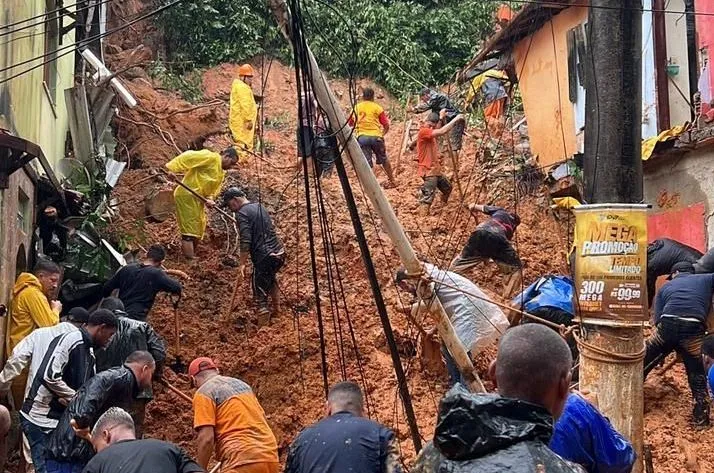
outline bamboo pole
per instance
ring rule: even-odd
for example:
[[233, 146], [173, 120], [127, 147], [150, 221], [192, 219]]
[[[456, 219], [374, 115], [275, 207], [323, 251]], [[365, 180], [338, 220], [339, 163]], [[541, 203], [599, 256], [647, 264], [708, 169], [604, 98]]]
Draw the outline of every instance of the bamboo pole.
[[[326, 112], [332, 129], [339, 131], [337, 135], [346, 152], [358, 178], [364, 188], [366, 194], [376, 211], [380, 216], [385, 228], [409, 274], [416, 275], [421, 274], [422, 267], [410, 242], [393, 209], [368, 165], [356, 140], [349, 131], [346, 118], [325, 77], [320, 70], [312, 51], [308, 48], [308, 54], [315, 96], [321, 108]], [[441, 339], [454, 359], [468, 386], [473, 392], [485, 392], [485, 388], [474, 368], [473, 364], [457, 336], [440, 300], [435, 298], [436, 325]], [[287, 6], [284, 0], [268, 0], [282, 33], [287, 39], [291, 41], [290, 18]], [[420, 285], [420, 297], [425, 300], [431, 298], [434, 293], [433, 284]]]
[[[396, 162], [395, 173], [398, 174], [401, 172], [401, 160], [404, 153], [406, 149], [409, 139], [411, 128], [412, 121], [410, 118], [405, 124], [405, 126], [402, 143], [400, 149]], [[412, 97], [413, 96], [409, 95], [406, 102], [405, 106], [405, 110], [409, 110], [410, 105]]]
[[450, 137], [448, 135], [443, 138], [446, 140], [447, 148], [451, 160], [453, 171], [453, 178], [456, 184], [457, 189], [461, 202], [465, 202], [465, 196], [461, 186], [459, 174], [459, 163], [454, 152], [450, 142]]

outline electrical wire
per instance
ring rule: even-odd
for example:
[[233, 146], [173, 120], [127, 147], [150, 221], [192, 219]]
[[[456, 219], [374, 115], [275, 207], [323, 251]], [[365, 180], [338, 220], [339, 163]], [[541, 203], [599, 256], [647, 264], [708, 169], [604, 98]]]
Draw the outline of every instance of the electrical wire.
[[71, 16], [79, 12], [105, 4], [110, 2], [113, 0], [100, 0], [98, 3], [89, 5], [51, 17], [39, 22], [27, 25], [4, 32], [2, 30], [31, 21], [35, 19], [47, 17], [62, 12], [62, 11], [85, 2], [80, 2], [48, 11], [42, 14], [12, 23], [0, 26], [0, 37], [10, 35], [33, 27], [42, 25], [52, 21], [55, 21], [66, 16]]
[[[122, 31], [139, 22], [157, 15], [185, 0], [173, 0], [173, 1], [148, 13], [142, 15], [122, 25], [93, 36], [84, 39], [78, 43], [66, 46], [44, 54], [35, 58], [23, 61], [19, 63], [8, 66], [0, 70], [0, 74], [9, 70], [50, 56], [55, 56], [45, 61], [6, 78], [0, 80], [0, 85], [23, 75], [69, 54], [72, 54], [93, 41], [104, 38], [114, 33]], [[70, 49], [61, 54], [57, 55], [58, 52]]]
[[[567, 1], [567, 0], [509, 0], [509, 3], [525, 5], [540, 5], [544, 7], [562, 7], [566, 8], [571, 7], [578, 7], [605, 10], [616, 11], [650, 12], [655, 13], [676, 14], [680, 15], [687, 14], [692, 14], [696, 16], [714, 16], [714, 12], [693, 12], [691, 13], [677, 10], [659, 9], [649, 8], [651, 9], [640, 8], [632, 7], [634, 8], [607, 6], [602, 6], [582, 5]], [[502, 3], [504, 0], [483, 0], [492, 3]]]

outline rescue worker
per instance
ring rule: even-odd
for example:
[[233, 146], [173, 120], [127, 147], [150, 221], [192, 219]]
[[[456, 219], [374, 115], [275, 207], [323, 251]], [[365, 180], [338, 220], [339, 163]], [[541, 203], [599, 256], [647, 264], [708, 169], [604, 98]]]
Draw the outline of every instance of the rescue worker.
[[508, 77], [504, 71], [497, 69], [490, 69], [473, 78], [470, 84], [465, 100], [466, 105], [470, 105], [480, 93], [483, 98], [484, 106], [484, 115], [487, 127], [492, 138], [498, 139], [502, 131], [508, 98], [508, 94], [505, 87]]
[[149, 247], [144, 261], [140, 263], [131, 263], [119, 269], [104, 285], [102, 295], [105, 298], [110, 296], [114, 290], [118, 290], [118, 297], [123, 303], [127, 317], [145, 322], [154, 302], [157, 294], [162, 291], [180, 296], [182, 289], [181, 283], [171, 277], [161, 268], [167, 252], [162, 245], [155, 244]]
[[700, 251], [669, 238], [656, 239], [647, 246], [647, 281], [648, 303], [651, 307], [656, 291], [656, 282], [658, 277], [672, 274], [674, 265], [680, 262], [696, 263], [702, 255]]
[[30, 444], [31, 454], [36, 471], [41, 472], [50, 472], [46, 459], [46, 453], [52, 433], [58, 425], [57, 421], [77, 392], [95, 373], [95, 367], [92, 349], [106, 346], [116, 330], [116, 317], [108, 310], [98, 309], [89, 315], [87, 324], [76, 330], [69, 331], [56, 337], [50, 342], [29, 388], [20, 413], [21, 417], [20, 421], [22, 429]]
[[[414, 107], [410, 110], [415, 113], [421, 113], [428, 110], [441, 115], [444, 109], [443, 124], [448, 124], [458, 116], [460, 112], [452, 103], [447, 95], [424, 87], [419, 94], [422, 102]], [[451, 129], [448, 138], [451, 149], [457, 158], [462, 146], [463, 136], [465, 132], [465, 121], [461, 121]], [[446, 145], [442, 145], [442, 152], [446, 154], [447, 150]]]
[[[6, 362], [0, 375], [0, 397], [4, 398], [6, 394], [11, 387], [13, 380], [27, 369], [27, 380], [25, 388], [25, 397], [27, 397], [35, 378], [52, 341], [60, 335], [71, 332], [78, 331], [80, 327], [88, 322], [89, 314], [84, 308], [75, 307], [70, 310], [68, 315], [64, 321], [55, 326], [39, 328], [23, 339], [15, 348]], [[44, 464], [46, 440], [48, 431], [56, 426], [56, 420], [48, 423], [49, 427], [36, 429], [37, 438], [33, 439], [34, 443], [34, 449], [30, 448], [29, 439], [26, 446], [23, 440], [23, 455], [28, 464], [33, 464], [36, 473], [42, 473], [46, 472]], [[34, 460], [32, 454], [34, 450]]]
[[692, 263], [680, 262], [674, 265], [670, 281], [661, 287], [655, 298], [654, 315], [655, 333], [646, 341], [646, 353], [644, 361], [645, 377], [654, 367], [659, 359], [674, 351], [683, 358], [688, 380], [694, 401], [691, 421], [694, 426], [709, 426], [710, 405], [707, 392], [706, 377], [702, 357], [702, 344], [706, 329], [705, 325], [711, 306], [714, 289], [714, 274], [695, 274]]
[[197, 462], [206, 469], [215, 449], [217, 459], [221, 464], [221, 473], [278, 473], [279, 465], [276, 439], [268, 424], [263, 410], [250, 386], [239, 379], [221, 376], [213, 360], [206, 357], [199, 357], [190, 363], [188, 373], [197, 389], [193, 397], [194, 427], [197, 432]]
[[360, 388], [356, 383], [345, 381], [336, 384], [329, 390], [327, 404], [327, 417], [303, 430], [291, 444], [286, 462], [285, 473], [336, 473], [349, 472], [376, 473], [400, 473], [399, 450], [396, 437], [392, 430], [378, 423], [364, 417], [363, 396]]
[[[231, 168], [238, 160], [235, 148], [227, 148], [221, 154], [205, 149], [197, 151], [192, 150], [184, 152], [167, 163], [166, 168], [173, 174], [185, 174], [182, 183], [207, 200], [205, 206], [212, 207], [216, 204], [212, 199], [219, 193], [225, 176], [224, 170]], [[183, 254], [189, 260], [195, 258], [195, 243], [203, 238], [207, 223], [204, 202], [180, 185], [174, 192], [178, 224], [181, 235], [181, 246]]]
[[417, 173], [424, 180], [421, 188], [419, 201], [421, 209], [420, 214], [428, 215], [430, 207], [434, 199], [437, 188], [441, 193], [442, 202], [447, 203], [453, 188], [443, 171], [442, 161], [437, 142], [438, 137], [446, 135], [456, 125], [464, 120], [464, 116], [460, 115], [443, 127], [439, 127], [440, 118], [437, 113], [431, 112], [420, 128], [415, 141], [418, 166]]
[[375, 163], [382, 166], [388, 178], [385, 188], [396, 188], [393, 172], [386, 151], [384, 137], [389, 130], [390, 122], [382, 106], [374, 102], [374, 92], [373, 88], [365, 87], [363, 91], [362, 100], [356, 104], [354, 109], [348, 120], [350, 126], [354, 127], [354, 131], [363, 153], [370, 167], [373, 168]]
[[541, 471], [552, 473], [576, 473], [585, 471], [579, 466], [568, 462], [547, 447], [553, 431], [553, 420], [561, 416], [569, 393], [571, 355], [566, 343], [555, 332], [540, 325], [531, 324], [515, 327], [507, 331], [500, 340], [495, 367], [495, 373], [499, 394], [474, 394], [459, 385], [452, 388], [441, 401], [433, 446], [424, 449], [417, 460], [414, 472], [456, 471], [507, 471], [515, 473], [531, 473]]
[[[487, 296], [470, 280], [458, 274], [442, 270], [428, 263], [423, 263], [424, 275], [434, 281], [434, 290], [451, 322], [457, 336], [469, 355], [474, 355], [487, 346], [504, 332], [509, 325], [505, 315], [496, 305], [484, 300]], [[455, 361], [442, 341], [441, 351], [444, 358], [452, 386], [457, 383], [465, 383]], [[398, 287], [414, 296], [417, 296], [417, 287], [410, 282], [406, 269], [402, 267], [396, 272], [395, 281]], [[419, 313], [430, 309], [431, 301], [417, 301], [412, 305], [401, 310], [411, 315], [412, 320], [417, 320]], [[421, 285], [425, 282], [418, 280]], [[470, 293], [482, 298], [477, 298]]]
[[192, 473], [205, 471], [181, 448], [171, 443], [156, 439], [137, 440], [135, 432], [134, 423], [131, 416], [124, 410], [118, 407], [111, 407], [99, 417], [92, 430], [89, 440], [97, 453], [86, 466], [82, 473]]
[[[165, 342], [154, 330], [150, 324], [127, 317], [122, 301], [117, 298], [110, 297], [102, 301], [100, 308], [111, 310], [117, 317], [118, 323], [116, 333], [106, 348], [95, 350], [96, 362], [96, 369], [97, 373], [122, 365], [129, 356], [136, 351], [147, 351], [152, 355], [156, 366], [154, 375], [157, 380], [161, 379], [164, 364], [166, 357], [166, 347]], [[131, 413], [135, 420], [136, 432], [140, 439], [143, 435], [143, 430], [146, 406], [153, 398], [152, 385], [140, 392], [129, 408]]]
[[255, 73], [253, 67], [249, 64], [242, 64], [238, 70], [238, 78], [233, 81], [230, 96], [229, 125], [234, 142], [235, 141], [241, 163], [247, 162], [249, 152], [253, 152], [254, 140], [257, 118], [257, 106], [253, 92], [251, 87]]
[[496, 206], [474, 204], [470, 204], [466, 207], [473, 214], [480, 212], [490, 216], [487, 220], [478, 225], [471, 234], [467, 243], [459, 255], [451, 262], [450, 270], [461, 273], [482, 262], [491, 259], [495, 261], [503, 273], [510, 276], [504, 285], [504, 298], [509, 298], [514, 288], [520, 284], [522, 263], [519, 257], [510, 242], [517, 227], [520, 223], [520, 218], [517, 214]]
[[[20, 341], [38, 328], [57, 325], [62, 308], [62, 304], [55, 299], [61, 278], [61, 269], [57, 264], [45, 259], [40, 259], [35, 266], [33, 273], [22, 273], [18, 276], [12, 291], [12, 298], [10, 306], [10, 317], [8, 323], [8, 334], [6, 349], [6, 353], [11, 353]], [[15, 379], [12, 389], [12, 395], [16, 406], [22, 406], [27, 378], [26, 372]]]
[[244, 278], [248, 255], [250, 255], [253, 266], [251, 283], [255, 301], [258, 306], [258, 315], [259, 323], [267, 323], [271, 315], [268, 306], [268, 295], [273, 301], [272, 316], [277, 316], [280, 306], [279, 288], [276, 277], [285, 262], [285, 252], [283, 244], [277, 234], [269, 213], [265, 207], [258, 202], [249, 202], [244, 191], [236, 187], [231, 187], [225, 191], [223, 198], [224, 204], [236, 213], [240, 232], [240, 275]]
[[100, 373], [88, 380], [77, 392], [60, 418], [57, 427], [49, 438], [48, 446], [47, 473], [80, 473], [94, 454], [93, 448], [87, 439], [90, 435], [90, 431], [99, 417], [111, 407], [125, 407], [131, 404], [138, 393], [150, 386], [156, 365], [150, 353], [143, 351], [136, 351], [127, 358], [123, 366], [110, 369]]

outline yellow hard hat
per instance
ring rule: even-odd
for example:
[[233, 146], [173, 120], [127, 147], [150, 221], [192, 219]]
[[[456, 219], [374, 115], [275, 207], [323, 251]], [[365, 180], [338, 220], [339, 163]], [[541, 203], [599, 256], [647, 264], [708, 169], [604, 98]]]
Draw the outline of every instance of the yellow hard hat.
[[254, 75], [254, 71], [253, 67], [249, 64], [244, 64], [240, 66], [238, 71], [238, 75], [242, 77], [244, 76], [253, 77]]

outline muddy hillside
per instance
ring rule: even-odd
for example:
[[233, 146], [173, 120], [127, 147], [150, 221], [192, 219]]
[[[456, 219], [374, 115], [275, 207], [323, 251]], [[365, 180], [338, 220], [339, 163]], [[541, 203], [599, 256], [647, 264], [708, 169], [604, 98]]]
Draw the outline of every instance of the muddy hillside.
[[[225, 374], [241, 378], [254, 388], [278, 439], [282, 456], [296, 433], [322, 416], [324, 401], [320, 346], [311, 271], [303, 177], [296, 170], [297, 99], [293, 70], [269, 58], [257, 57], [251, 61], [257, 71], [254, 92], [262, 97], [263, 134], [261, 155], [229, 172], [227, 181], [245, 186], [251, 198], [260, 199], [272, 213], [289, 258], [279, 277], [283, 301], [282, 311], [268, 326], [258, 327], [248, 282], [240, 280], [236, 266], [237, 236], [233, 224], [212, 213], [206, 238], [197, 248], [198, 260], [187, 265], [180, 257], [179, 238], [174, 215], [146, 218], [145, 199], [173, 187], [151, 175], [183, 150], [205, 147], [218, 150], [232, 144], [227, 128], [228, 96], [238, 65], [225, 64], [202, 73], [203, 102], [191, 105], [148, 74], [149, 67], [161, 53], [160, 38], [152, 24], [137, 24], [136, 29], [107, 38], [106, 55], [110, 68], [118, 71], [140, 103], [134, 110], [122, 108], [114, 124], [118, 141], [117, 156], [130, 164], [112, 195], [119, 209], [113, 226], [135, 249], [158, 241], [169, 249], [166, 267], [185, 271], [184, 294], [176, 313], [167, 297], [158, 301], [149, 319], [169, 344], [169, 364], [179, 357], [185, 362], [202, 355], [214, 357]], [[525, 266], [524, 285], [546, 273], [564, 273], [571, 224], [567, 217], [554, 215], [540, 183], [520, 179], [521, 137], [509, 133], [501, 140], [489, 140], [480, 124], [471, 125], [460, 159], [458, 174], [465, 197], [455, 191], [447, 205], [437, 199], [429, 216], [418, 216], [416, 194], [421, 183], [410, 151], [402, 156], [397, 188], [385, 191], [417, 251], [434, 262], [446, 265], [460, 250], [477, 222], [463, 210], [462, 202], [495, 203], [517, 210], [523, 220], [514, 239]], [[410, 466], [414, 456], [390, 358], [337, 176], [322, 181], [325, 219], [321, 224], [313, 188], [313, 213], [329, 383], [348, 378], [364, 385], [371, 417], [392, 427], [398, 434], [405, 463]], [[432, 437], [439, 400], [447, 386], [446, 371], [422, 360], [418, 330], [397, 309], [399, 297], [391, 278], [400, 261], [348, 165], [359, 208], [406, 371], [421, 434], [426, 439]], [[651, 444], [656, 472], [714, 471], [714, 442], [686, 427], [689, 392], [683, 372], [678, 366], [666, 374], [653, 373], [646, 385], [646, 443]], [[148, 435], [176, 442], [193, 452], [191, 405], [160, 387], [148, 410]], [[402, 106], [377, 85], [377, 100], [385, 105], [394, 123], [386, 138], [388, 153], [395, 164], [402, 144], [405, 116]], [[491, 294], [500, 293], [503, 280], [494, 264], [475, 269], [469, 276]], [[143, 3], [136, 0], [111, 3], [110, 24], [143, 10]], [[329, 234], [338, 269], [328, 278], [323, 240]], [[338, 80], [331, 82], [346, 111], [349, 107], [348, 83]], [[187, 377], [166, 369], [166, 377], [186, 392], [192, 391]], [[495, 352], [494, 348], [480, 355], [477, 364], [483, 374]], [[175, 337], [174, 320], [179, 319], [179, 340]], [[236, 287], [236, 309], [229, 308]]]

